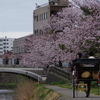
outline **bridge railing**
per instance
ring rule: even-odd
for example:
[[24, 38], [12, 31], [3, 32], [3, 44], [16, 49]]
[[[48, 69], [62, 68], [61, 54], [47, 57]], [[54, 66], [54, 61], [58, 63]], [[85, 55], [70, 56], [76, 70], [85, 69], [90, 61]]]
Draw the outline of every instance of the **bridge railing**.
[[16, 70], [16, 69], [3, 68], [0, 68], [0, 73], [13, 73], [22, 75], [30, 77], [37, 80], [39, 82], [41, 82], [42, 81], [42, 77], [41, 76], [37, 74], [32, 72], [19, 69]]
[[65, 79], [69, 79], [70, 81], [71, 77], [71, 73], [67, 71], [65, 71], [62, 67], [62, 69], [58, 67], [53, 66], [49, 68], [49, 72], [52, 72], [57, 74], [65, 78]]

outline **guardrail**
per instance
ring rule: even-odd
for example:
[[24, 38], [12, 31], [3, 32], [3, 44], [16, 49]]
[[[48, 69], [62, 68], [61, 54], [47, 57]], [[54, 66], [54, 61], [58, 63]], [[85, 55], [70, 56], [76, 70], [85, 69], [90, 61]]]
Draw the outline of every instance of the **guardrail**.
[[64, 79], [69, 79], [70, 81], [71, 77], [71, 73], [67, 71], [65, 71], [65, 70], [58, 67], [52, 66], [54, 67], [50, 67], [49, 70], [49, 72], [52, 72], [57, 74], [60, 75], [60, 76], [66, 78]]
[[14, 69], [4, 68], [0, 68], [0, 73], [12, 73], [19, 74], [31, 77], [31, 78], [35, 79], [39, 82], [43, 81], [42, 80], [42, 77], [41, 76], [37, 74], [32, 72], [19, 69], [16, 69], [12, 68]]

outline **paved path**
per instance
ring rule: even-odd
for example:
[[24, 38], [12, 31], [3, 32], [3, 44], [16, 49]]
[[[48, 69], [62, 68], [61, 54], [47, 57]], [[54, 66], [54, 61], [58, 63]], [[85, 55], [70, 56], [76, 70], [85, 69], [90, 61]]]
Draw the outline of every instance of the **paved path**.
[[86, 96], [85, 92], [79, 92], [81, 91], [77, 92], [77, 95], [74, 99], [72, 96], [72, 90], [71, 89], [61, 88], [56, 86], [46, 85], [44, 86], [47, 88], [52, 89], [56, 92], [61, 94], [63, 96], [61, 97], [60, 97], [56, 100], [100, 100], [100, 94], [99, 96], [97, 95], [92, 95], [91, 93], [89, 97], [84, 97]]

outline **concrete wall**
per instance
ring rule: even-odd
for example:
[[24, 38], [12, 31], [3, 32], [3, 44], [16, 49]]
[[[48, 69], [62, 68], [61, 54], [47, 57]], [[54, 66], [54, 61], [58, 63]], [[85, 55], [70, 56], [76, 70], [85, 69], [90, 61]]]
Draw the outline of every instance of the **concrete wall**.
[[[49, 72], [47, 75], [47, 77], [45, 83], [48, 84], [52, 83], [52, 82], [65, 81], [69, 80], [62, 77], [59, 75]], [[70, 77], [70, 76], [69, 75], [69, 77]]]

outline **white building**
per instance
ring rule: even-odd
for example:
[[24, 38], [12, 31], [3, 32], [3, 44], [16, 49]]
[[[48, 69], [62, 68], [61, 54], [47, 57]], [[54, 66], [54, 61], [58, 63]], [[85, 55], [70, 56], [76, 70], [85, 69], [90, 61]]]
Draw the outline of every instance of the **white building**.
[[0, 37], [0, 55], [4, 54], [4, 52], [11, 51], [13, 50], [13, 44], [14, 38], [10, 38], [4, 37], [6, 38], [1, 37], [3, 38]]

